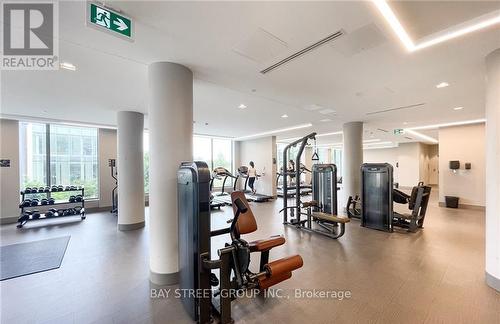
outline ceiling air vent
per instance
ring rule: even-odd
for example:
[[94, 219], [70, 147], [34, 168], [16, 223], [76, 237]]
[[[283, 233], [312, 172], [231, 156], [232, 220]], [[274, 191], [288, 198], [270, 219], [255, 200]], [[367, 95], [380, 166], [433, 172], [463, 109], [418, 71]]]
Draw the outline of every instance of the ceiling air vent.
[[382, 131], [383, 132], [388, 133], [388, 130], [383, 129], [379, 128], [377, 128], [378, 131]]
[[367, 115], [372, 115], [376, 114], [389, 112], [399, 110], [414, 108], [419, 107], [425, 105], [425, 103], [417, 103], [419, 104], [407, 105], [409, 106], [404, 106], [393, 108], [385, 109], [377, 111], [369, 112], [365, 114]]
[[342, 30], [340, 30], [326, 37], [315, 43], [310, 45], [303, 49], [298, 51], [291, 55], [268, 67], [260, 71], [260, 73], [265, 74], [272, 71], [285, 64], [311, 51], [327, 43], [340, 37], [346, 33]]

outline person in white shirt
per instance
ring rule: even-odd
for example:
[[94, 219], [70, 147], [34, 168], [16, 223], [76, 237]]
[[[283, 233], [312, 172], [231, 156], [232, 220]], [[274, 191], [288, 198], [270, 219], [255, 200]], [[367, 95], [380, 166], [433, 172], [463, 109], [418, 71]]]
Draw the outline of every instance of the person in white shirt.
[[253, 194], [257, 193], [254, 187], [254, 184], [257, 177], [257, 175], [254, 162], [250, 160], [249, 164], [250, 166], [248, 170], [248, 182], [249, 186], [251, 189]]

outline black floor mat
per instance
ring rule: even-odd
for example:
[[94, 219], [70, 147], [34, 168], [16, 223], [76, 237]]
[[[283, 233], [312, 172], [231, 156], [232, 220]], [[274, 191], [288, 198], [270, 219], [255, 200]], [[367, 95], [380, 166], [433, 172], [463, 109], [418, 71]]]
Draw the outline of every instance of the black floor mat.
[[69, 236], [55, 238], [29, 242], [2, 246], [0, 248], [0, 280], [4, 280], [54, 269], [59, 268], [62, 262], [70, 237]]

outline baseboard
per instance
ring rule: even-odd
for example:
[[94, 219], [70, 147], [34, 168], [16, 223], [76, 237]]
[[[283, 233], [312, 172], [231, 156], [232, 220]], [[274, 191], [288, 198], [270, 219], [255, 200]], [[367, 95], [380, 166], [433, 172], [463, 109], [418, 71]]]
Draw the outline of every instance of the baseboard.
[[[466, 204], [459, 204], [458, 207], [458, 209], [467, 209], [472, 210], [485, 211], [485, 206], [474, 205]], [[446, 206], [445, 202], [439, 202], [439, 207], [446, 207]]]
[[112, 207], [110, 206], [106, 206], [102, 207], [95, 207], [85, 208], [85, 210], [87, 214], [92, 213], [106, 212], [110, 212]]
[[0, 218], [0, 225], [12, 224], [17, 223], [18, 218], [17, 216], [14, 216], [10, 217], [4, 217]]
[[485, 272], [486, 281], [487, 285], [496, 290], [500, 292], [500, 278], [497, 278], [487, 272]]

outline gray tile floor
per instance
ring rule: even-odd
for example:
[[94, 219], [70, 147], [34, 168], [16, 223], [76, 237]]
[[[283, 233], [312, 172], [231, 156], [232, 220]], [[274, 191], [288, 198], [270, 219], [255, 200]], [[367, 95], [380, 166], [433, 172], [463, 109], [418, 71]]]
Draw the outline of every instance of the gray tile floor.
[[[294, 273], [291, 279], [276, 286], [293, 297], [288, 299], [243, 298], [233, 303], [233, 315], [238, 323], [301, 323], [500, 323], [500, 294], [487, 287], [484, 282], [484, 212], [438, 208], [435, 196], [428, 211], [425, 229], [417, 234], [396, 233], [392, 234], [361, 228], [357, 220], [347, 224], [347, 234], [338, 241], [282, 226], [279, 212], [281, 201], [252, 205], [260, 230], [247, 236], [249, 240], [282, 233], [287, 239], [287, 244], [272, 251], [271, 259], [298, 253], [304, 258], [304, 267]], [[68, 235], [72, 237], [60, 269], [13, 279], [1, 282], [1, 323], [191, 323], [177, 299], [150, 299], [150, 287], [148, 279], [148, 228], [125, 233], [116, 230], [116, 218], [108, 213], [89, 214], [85, 221], [70, 218], [29, 223], [23, 230], [16, 229], [15, 225], [1, 225], [0, 232], [2, 245]], [[342, 301], [331, 299], [295, 299], [292, 294], [295, 288], [310, 289], [349, 290], [353, 297]], [[222, 227], [230, 216], [231, 209], [227, 207], [222, 211], [212, 213], [214, 227]], [[223, 237], [213, 242], [214, 249], [225, 241]]]

